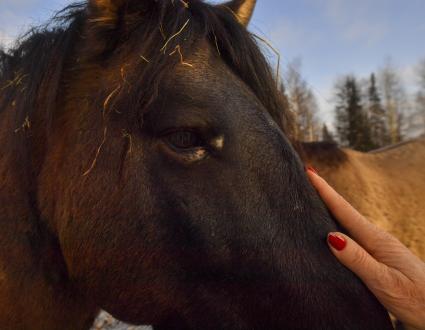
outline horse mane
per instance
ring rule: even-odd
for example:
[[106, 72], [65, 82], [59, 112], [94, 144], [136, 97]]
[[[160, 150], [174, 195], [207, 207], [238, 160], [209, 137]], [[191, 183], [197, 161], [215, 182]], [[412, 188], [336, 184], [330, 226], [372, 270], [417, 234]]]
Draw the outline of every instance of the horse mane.
[[299, 143], [298, 148], [300, 156], [307, 164], [311, 161], [314, 163], [319, 163], [327, 166], [334, 167], [342, 164], [348, 160], [348, 157], [344, 150], [340, 148], [336, 142], [330, 141], [323, 141], [319, 142], [305, 142]]
[[425, 141], [425, 136], [420, 137], [411, 139], [405, 141], [390, 145], [384, 147], [369, 151], [368, 153], [371, 154], [376, 154], [385, 153], [385, 152], [399, 148], [408, 144], [419, 142], [421, 141]]
[[81, 4], [75, 4], [67, 7], [56, 14], [47, 24], [37, 27], [33, 27], [15, 42], [15, 46], [7, 51], [0, 49], [0, 113], [11, 107], [16, 114], [15, 118], [16, 131], [31, 123], [27, 121], [37, 108], [43, 109], [43, 113], [36, 114], [50, 121], [61, 80], [66, 58], [70, 53], [76, 38], [76, 34], [81, 16]]
[[[77, 66], [75, 57], [90, 58], [95, 61], [103, 61], [120, 48], [126, 48], [129, 34], [138, 33], [140, 43], [144, 43], [145, 55], [156, 58], [144, 74], [139, 75], [140, 80], [144, 79], [143, 83], [145, 94], [156, 95], [156, 90], [161, 79], [174, 63], [169, 60], [169, 56], [159, 56], [158, 45], [164, 44], [163, 31], [170, 35], [182, 27], [188, 19], [192, 22], [186, 27], [184, 36], [176, 36], [169, 48], [178, 43], [183, 47], [189, 47], [202, 38], [207, 39], [212, 47], [218, 51], [219, 55], [228, 66], [252, 91], [274, 119], [291, 138], [292, 117], [286, 103], [286, 98], [279, 88], [273, 73], [254, 36], [239, 23], [229, 8], [224, 5], [211, 5], [199, 0], [191, 0], [188, 8], [177, 2], [170, 1], [152, 2], [151, 6], [157, 6], [157, 17], [128, 14], [130, 23], [124, 24], [125, 18], [120, 18], [121, 26], [113, 28], [111, 24], [112, 17], [99, 20], [90, 19], [91, 5], [86, 2], [72, 4], [59, 12], [45, 25], [32, 29], [17, 41], [14, 47], [7, 51], [0, 51], [0, 112], [12, 106], [16, 114], [16, 129], [30, 125], [28, 120], [36, 109], [42, 109], [43, 113], [39, 114], [47, 123], [51, 122], [57, 96], [61, 89], [64, 71]], [[87, 30], [101, 41], [82, 47]], [[136, 0], [128, 0], [126, 10], [119, 15], [127, 15], [126, 11], [141, 4]]]

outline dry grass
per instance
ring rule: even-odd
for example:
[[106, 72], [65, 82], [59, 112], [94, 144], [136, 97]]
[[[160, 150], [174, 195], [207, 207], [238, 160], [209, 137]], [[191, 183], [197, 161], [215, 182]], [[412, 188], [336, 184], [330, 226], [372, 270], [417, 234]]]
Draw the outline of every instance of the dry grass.
[[121, 87], [122, 87], [121, 84], [118, 84], [118, 85], [106, 98], [103, 105], [103, 120], [105, 120], [107, 112], [107, 109], [109, 104], [111, 100], [115, 95], [116, 94], [120, 91]]
[[83, 173], [83, 176], [87, 176], [94, 168], [97, 162], [97, 160], [102, 149], [106, 141], [107, 131], [108, 129], [106, 125], [104, 128], [103, 134], [103, 138], [101, 143], [97, 149], [96, 152], [95, 156], [90, 166], [87, 171]]
[[165, 53], [165, 51], [169, 43], [175, 38], [182, 33], [185, 28], [186, 28], [189, 23], [190, 19], [188, 19], [183, 25], [179, 31], [174, 34], [168, 39], [160, 50], [160, 51]]
[[138, 56], [147, 63], [151, 63], [150, 62], [145, 56], [141, 55]]
[[6, 85], [1, 88], [0, 91], [1, 91], [10, 87], [16, 87], [22, 84], [23, 79], [28, 75], [19, 72], [15, 74], [15, 78], [12, 80], [7, 81]]
[[275, 48], [273, 47], [269, 41], [253, 33], [252, 34], [253, 36], [264, 43], [265, 44], [276, 54], [277, 58], [276, 77], [277, 88], [279, 88], [280, 82], [280, 73], [279, 75], [280, 70], [281, 56], [280, 52]]
[[[95, 156], [89, 168], [83, 174], [83, 176], [87, 176], [94, 168], [97, 162], [97, 160], [102, 149], [106, 141], [107, 134], [108, 128], [106, 123], [107, 121], [107, 114], [111, 111], [108, 111], [109, 104], [110, 104], [113, 97], [121, 90], [122, 86], [123, 85], [119, 84], [118, 85], [106, 98], [103, 104], [102, 116], [102, 120], [104, 124], [103, 135], [102, 141], [96, 150]], [[123, 75], [123, 71], [122, 73], [123, 68], [121, 68], [121, 75]]]
[[25, 118], [25, 119], [23, 123], [20, 128], [15, 129], [15, 131], [13, 132], [18, 133], [20, 131], [24, 131], [31, 128], [31, 123], [29, 119], [29, 118], [28, 114]]
[[180, 0], [180, 3], [187, 9], [189, 8], [189, 4], [187, 0], [187, 2], [183, 0]]
[[215, 43], [216, 48], [219, 56], [221, 56], [221, 53], [218, 45], [218, 41], [216, 36], [214, 32], [213, 32]]
[[193, 67], [193, 65], [189, 63], [184, 61], [182, 51], [181, 53], [181, 49], [180, 45], [177, 45], [174, 50], [174, 51], [169, 54], [171, 56], [175, 54], [176, 53], [178, 53], [180, 57], [180, 63], [185, 66]]

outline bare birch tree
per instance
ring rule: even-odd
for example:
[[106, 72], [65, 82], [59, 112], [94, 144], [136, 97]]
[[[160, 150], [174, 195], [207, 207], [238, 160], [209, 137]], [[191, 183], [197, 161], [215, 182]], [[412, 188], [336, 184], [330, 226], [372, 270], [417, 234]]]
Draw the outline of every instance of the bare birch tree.
[[418, 64], [418, 77], [419, 89], [416, 96], [416, 109], [414, 121], [414, 128], [420, 131], [420, 133], [425, 134], [425, 58]]
[[318, 111], [318, 107], [316, 99], [312, 90], [308, 86], [306, 82], [301, 75], [301, 59], [296, 59], [288, 63], [286, 75], [286, 88], [289, 104], [295, 118], [295, 137], [300, 141], [310, 142], [318, 140], [321, 134], [321, 126], [317, 117]]
[[402, 140], [403, 120], [404, 113], [407, 106], [407, 98], [402, 83], [401, 79], [396, 69], [390, 60], [388, 60], [384, 67], [380, 72], [381, 94], [383, 97], [383, 102], [386, 118], [386, 123], [390, 141], [392, 144], [400, 142]]

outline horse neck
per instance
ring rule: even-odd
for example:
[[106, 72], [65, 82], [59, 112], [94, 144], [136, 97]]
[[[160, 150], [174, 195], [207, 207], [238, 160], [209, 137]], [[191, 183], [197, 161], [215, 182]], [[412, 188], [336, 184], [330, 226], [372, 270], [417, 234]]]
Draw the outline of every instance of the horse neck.
[[0, 154], [0, 221], [1, 228], [0, 235], [0, 329], [9, 329], [25, 328], [38, 329], [85, 329], [89, 328], [97, 312], [94, 304], [90, 302], [73, 287], [66, 274], [66, 268], [57, 240], [38, 217], [37, 202], [34, 196], [34, 183], [31, 177], [31, 161], [26, 151], [29, 133], [16, 127], [16, 114], [12, 106], [0, 111], [0, 140], [3, 150]]

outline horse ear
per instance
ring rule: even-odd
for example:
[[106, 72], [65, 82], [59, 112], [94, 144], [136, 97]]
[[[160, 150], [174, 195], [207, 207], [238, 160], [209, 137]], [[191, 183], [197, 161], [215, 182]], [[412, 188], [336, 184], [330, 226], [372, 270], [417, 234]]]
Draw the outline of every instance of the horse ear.
[[252, 17], [256, 3], [256, 0], [233, 0], [229, 2], [225, 4], [225, 5], [233, 11], [242, 25], [247, 26], [249, 23]]

